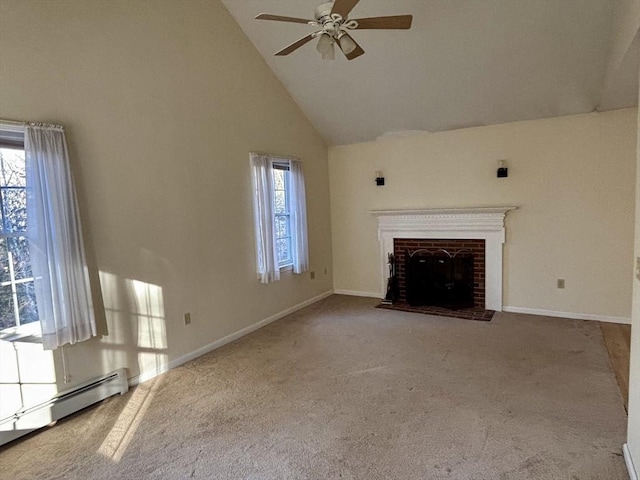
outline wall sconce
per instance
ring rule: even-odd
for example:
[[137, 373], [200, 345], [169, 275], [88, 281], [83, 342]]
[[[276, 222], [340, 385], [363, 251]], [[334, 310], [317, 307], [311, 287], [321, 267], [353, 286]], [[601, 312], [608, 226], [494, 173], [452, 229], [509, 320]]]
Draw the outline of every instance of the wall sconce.
[[384, 186], [385, 184], [385, 179], [382, 171], [376, 171], [376, 179], [375, 179], [377, 187], [378, 186]]
[[506, 160], [498, 160], [497, 178], [504, 178], [508, 177], [508, 169], [506, 165]]

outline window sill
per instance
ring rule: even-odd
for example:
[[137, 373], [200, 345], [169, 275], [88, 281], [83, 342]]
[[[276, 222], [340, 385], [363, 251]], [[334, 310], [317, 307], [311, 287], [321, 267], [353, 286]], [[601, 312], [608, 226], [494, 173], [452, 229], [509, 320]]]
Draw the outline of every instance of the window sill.
[[281, 273], [292, 272], [293, 270], [293, 265], [291, 264], [282, 266], [279, 268], [280, 272]]
[[39, 343], [42, 343], [42, 335], [40, 322], [36, 321], [19, 327], [8, 328], [0, 331], [0, 340], [8, 342]]

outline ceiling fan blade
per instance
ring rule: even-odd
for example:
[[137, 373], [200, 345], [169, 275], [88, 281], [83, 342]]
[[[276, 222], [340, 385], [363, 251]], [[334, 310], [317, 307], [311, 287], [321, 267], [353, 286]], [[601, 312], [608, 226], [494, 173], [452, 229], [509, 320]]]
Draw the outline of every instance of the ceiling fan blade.
[[373, 17], [370, 18], [352, 19], [358, 23], [357, 29], [409, 29], [412, 24], [412, 15], [399, 15], [397, 16]]
[[343, 19], [346, 19], [351, 11], [360, 0], [335, 0], [331, 13], [336, 13], [341, 15]]
[[297, 23], [309, 24], [313, 21], [293, 17], [281, 16], [277, 15], [265, 14], [264, 13], [256, 16], [255, 19], [268, 20]]
[[366, 52], [357, 44], [356, 48], [354, 51], [347, 55], [345, 55], [348, 60], [352, 60], [364, 54]]
[[315, 32], [304, 37], [274, 54], [277, 56], [284, 56], [289, 54], [299, 48], [313, 39], [315, 35]]
[[[343, 52], [348, 60], [352, 60], [364, 54], [365, 52], [357, 42], [350, 35], [345, 33], [346, 34], [343, 35], [348, 37], [352, 40], [356, 47], [351, 53], [347, 54]], [[335, 43], [339, 46], [339, 47], [342, 51], [342, 46], [339, 41]]]

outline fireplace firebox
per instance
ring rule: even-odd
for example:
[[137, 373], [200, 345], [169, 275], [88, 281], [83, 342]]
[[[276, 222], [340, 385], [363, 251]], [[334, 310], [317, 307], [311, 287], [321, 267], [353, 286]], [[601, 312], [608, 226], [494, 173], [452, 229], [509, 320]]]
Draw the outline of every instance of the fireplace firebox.
[[420, 249], [412, 251], [406, 248], [404, 253], [405, 263], [405, 286], [407, 303], [412, 306], [423, 306], [434, 305], [454, 310], [474, 307], [474, 260], [472, 252], [468, 250], [458, 250], [453, 252], [443, 249], [432, 251], [425, 249]]
[[[395, 266], [395, 278], [396, 298], [398, 302], [414, 306], [436, 306], [449, 309], [461, 309], [468, 308], [485, 309], [485, 239], [440, 239], [418, 238], [394, 238], [393, 247]], [[442, 293], [439, 300], [434, 300], [434, 294]], [[417, 264], [415, 268], [411, 265], [410, 258]], [[470, 294], [470, 300], [463, 292]]]

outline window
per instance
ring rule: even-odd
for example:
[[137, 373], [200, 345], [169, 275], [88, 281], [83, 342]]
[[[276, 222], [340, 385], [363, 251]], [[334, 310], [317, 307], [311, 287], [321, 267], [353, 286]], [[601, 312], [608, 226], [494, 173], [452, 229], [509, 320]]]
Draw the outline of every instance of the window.
[[25, 152], [23, 147], [0, 145], [0, 331], [38, 321], [38, 313], [36, 303], [28, 240], [26, 236], [27, 230]]
[[63, 127], [58, 125], [14, 122], [0, 120], [0, 338], [11, 341], [26, 335], [38, 335], [45, 350], [51, 350], [68, 343], [76, 343], [96, 335], [95, 318], [75, 192]]
[[281, 268], [290, 266], [295, 273], [301, 273], [308, 270], [308, 257], [305, 188], [301, 162], [296, 159], [277, 157], [253, 153], [251, 158], [254, 193], [254, 218], [256, 242], [257, 275], [262, 283], [279, 280]]
[[276, 238], [276, 248], [278, 256], [278, 262], [280, 267], [292, 266], [291, 246], [290, 201], [289, 197], [290, 183], [289, 177], [290, 169], [288, 163], [274, 163], [272, 168], [274, 187], [274, 214]]

